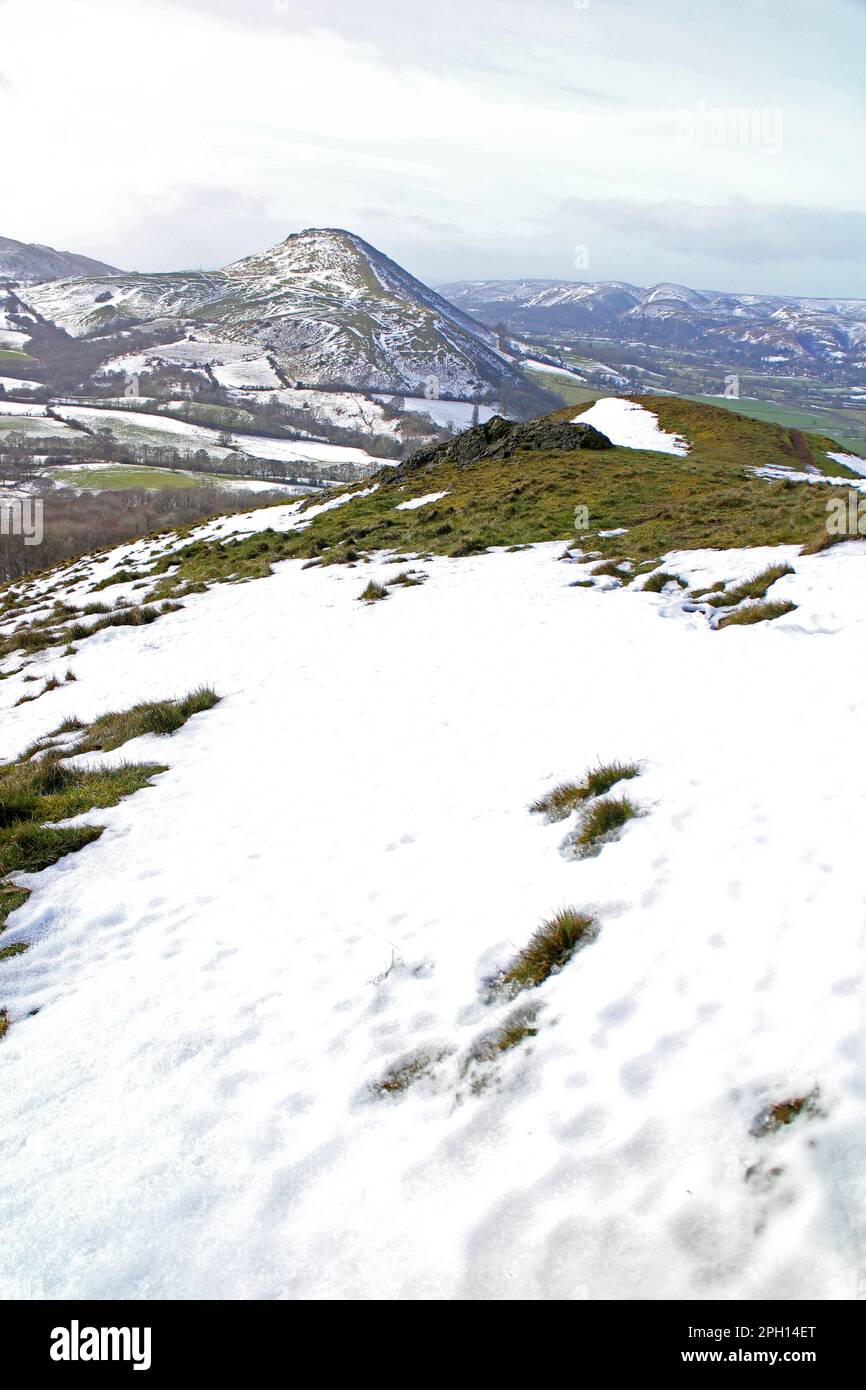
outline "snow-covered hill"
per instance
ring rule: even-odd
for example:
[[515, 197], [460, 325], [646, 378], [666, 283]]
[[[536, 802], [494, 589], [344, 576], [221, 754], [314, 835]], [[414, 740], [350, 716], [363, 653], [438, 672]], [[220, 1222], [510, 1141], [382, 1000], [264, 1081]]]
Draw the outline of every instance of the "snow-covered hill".
[[[477, 1298], [854, 1298], [866, 1201], [864, 1154], [864, 914], [857, 870], [866, 778], [858, 679], [866, 631], [861, 542], [804, 560], [793, 549], [668, 555], [665, 562], [698, 583], [793, 559], [796, 613], [770, 627], [715, 633], [674, 596], [576, 589], [558, 546], [417, 565], [429, 578], [368, 608], [356, 601], [363, 580], [394, 577], [387, 555], [362, 571], [284, 563], [271, 578], [197, 595], [151, 628], [112, 628], [81, 644], [74, 683], [20, 707], [21, 677], [0, 684], [4, 754], [11, 757], [69, 715], [82, 719], [211, 681], [223, 699], [170, 739], [148, 736], [87, 762], [155, 761], [169, 766], [150, 789], [84, 819], [108, 826], [102, 839], [26, 882], [35, 891], [2, 940], [29, 940], [30, 952], [2, 962], [2, 997], [13, 1023], [0, 1043], [1, 1281], [48, 1297]], [[594, 858], [574, 861], [559, 850], [568, 826], [529, 815], [530, 801], [600, 758], [638, 758], [642, 774], [627, 786], [642, 815]], [[592, 913], [598, 934], [563, 970], [510, 1004], [490, 999], [487, 982], [563, 904]], [[145, 571], [163, 546], [142, 542], [55, 578], [51, 598], [77, 604], [115, 569]], [[205, 537], [298, 525], [294, 507], [207, 526]], [[62, 676], [71, 658], [46, 653], [38, 674]], [[774, 1122], [774, 1108], [804, 1099], [790, 1123]], [[803, 710], [820, 721], [804, 740]], [[133, 595], [124, 577], [107, 598]]]
[[24, 285], [55, 280], [71, 276], [112, 274], [116, 272], [114, 267], [83, 255], [62, 251], [44, 245], [23, 243], [10, 238], [0, 236], [0, 279]]
[[614, 400], [519, 427], [497, 419], [351, 488], [117, 546], [0, 590], [0, 961], [0, 1287], [45, 1297], [363, 1299], [857, 1299], [866, 1212], [866, 902], [859, 878], [866, 781], [863, 680], [866, 541], [828, 534], [828, 502], [855, 516], [866, 487], [826, 440], [735, 416], [668, 396], [652, 404]]
[[866, 301], [854, 299], [825, 300], [809, 298], [699, 291], [669, 282], [645, 288], [622, 282], [522, 281], [467, 281], [441, 286], [441, 293], [457, 306], [491, 324], [504, 321], [512, 332], [554, 333], [569, 330], [579, 333], [602, 333], [624, 343], [640, 340], [660, 344], [683, 341], [693, 350], [726, 348], [755, 349], [778, 355], [776, 361], [811, 359], [826, 363], [854, 365], [862, 359], [866, 337]]
[[217, 272], [78, 277], [29, 290], [21, 297], [41, 315], [76, 336], [117, 332], [131, 325], [148, 324], [157, 334], [164, 325], [166, 345], [176, 346], [178, 338], [201, 344], [206, 357], [209, 343], [233, 343], [269, 356], [287, 384], [323, 387], [335, 385], [468, 400], [489, 392], [527, 388], [523, 377], [498, 351], [494, 334], [435, 293], [359, 237], [347, 231], [312, 229], [292, 236], [263, 254], [250, 256]]

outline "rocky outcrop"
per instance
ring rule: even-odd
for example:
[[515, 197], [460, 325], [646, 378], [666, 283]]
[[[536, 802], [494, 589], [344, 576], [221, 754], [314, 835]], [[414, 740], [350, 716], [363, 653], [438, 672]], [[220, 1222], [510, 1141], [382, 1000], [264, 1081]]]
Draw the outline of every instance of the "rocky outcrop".
[[567, 422], [544, 418], [523, 423], [511, 422], [496, 414], [483, 424], [470, 428], [452, 440], [420, 449], [396, 469], [386, 469], [381, 476], [383, 482], [397, 482], [413, 472], [446, 464], [468, 467], [483, 461], [506, 460], [517, 452], [552, 451], [563, 453], [581, 450], [596, 450], [613, 448], [611, 441], [592, 425]]

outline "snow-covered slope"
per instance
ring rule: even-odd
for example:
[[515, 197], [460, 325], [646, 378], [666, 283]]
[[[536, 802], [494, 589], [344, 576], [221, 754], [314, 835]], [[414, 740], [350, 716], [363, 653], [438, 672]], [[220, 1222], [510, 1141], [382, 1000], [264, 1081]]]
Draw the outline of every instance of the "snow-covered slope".
[[[2, 940], [31, 942], [29, 953], [0, 963], [2, 1000], [13, 1023], [0, 1043], [0, 1283], [54, 1296], [473, 1299], [855, 1298], [866, 1208], [866, 931], [859, 861], [866, 797], [862, 655], [866, 633], [862, 541], [804, 558], [795, 547], [666, 555], [664, 565], [699, 583], [739, 579], [776, 560], [796, 565], [774, 590], [800, 606], [775, 624], [714, 631], [675, 594], [573, 587], [584, 568], [559, 561], [562, 543], [469, 558], [414, 560], [428, 580], [368, 607], [357, 601], [363, 584], [401, 569], [383, 554], [361, 568], [284, 562], [270, 578], [187, 596], [184, 608], [145, 628], [113, 627], [82, 643], [76, 656], [38, 656], [39, 676], [75, 669], [77, 680], [22, 706], [23, 676], [0, 681], [4, 758], [74, 713], [82, 719], [212, 682], [223, 700], [170, 739], [145, 738], [106, 756], [168, 764], [152, 788], [86, 817], [108, 827], [102, 839], [24, 882], [34, 890]], [[642, 774], [627, 786], [643, 814], [594, 858], [575, 861], [559, 852], [567, 828], [529, 815], [529, 802], [599, 759], [636, 758]], [[564, 904], [594, 914], [600, 934], [558, 973], [511, 1005], [489, 1002], [485, 982]], [[120, 549], [39, 584], [76, 605], [116, 567], [146, 569], [166, 540]], [[288, 507], [207, 525], [208, 537], [295, 527], [311, 517]], [[796, 1097], [812, 1097], [791, 1123], [768, 1129], [767, 1114]], [[426, 1058], [408, 1089], [384, 1093], [376, 1083]], [[531, 1010], [517, 1046], [498, 1048], [516, 1008]], [[341, 501], [347, 520], [367, 489]], [[135, 596], [128, 581], [105, 596]]]
[[490, 389], [525, 388], [524, 379], [497, 350], [495, 335], [435, 293], [355, 234], [345, 231], [312, 229], [292, 236], [263, 254], [251, 256], [213, 273], [131, 275], [70, 279], [28, 291], [25, 299], [42, 315], [74, 335], [114, 331], [132, 323], [165, 324], [166, 344], [176, 344], [179, 322], [185, 338], [203, 342], [226, 341], [256, 347], [256, 357], [269, 352], [289, 383], [320, 386], [338, 385], [469, 399]]
[[78, 275], [99, 275], [116, 273], [114, 267], [89, 257], [55, 249], [44, 245], [23, 243], [10, 238], [0, 237], [0, 279], [24, 285], [45, 282]]

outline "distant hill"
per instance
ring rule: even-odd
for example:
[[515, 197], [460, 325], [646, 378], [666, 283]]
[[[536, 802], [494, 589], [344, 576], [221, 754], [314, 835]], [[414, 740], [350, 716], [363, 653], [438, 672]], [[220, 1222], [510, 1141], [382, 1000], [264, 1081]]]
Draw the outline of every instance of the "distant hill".
[[45, 245], [23, 243], [10, 238], [0, 237], [0, 280], [25, 285], [36, 284], [81, 275], [97, 275], [118, 273], [115, 267], [83, 255], [54, 249]]
[[147, 326], [151, 342], [183, 343], [186, 358], [207, 367], [212, 359], [227, 361], [226, 347], [235, 345], [241, 358], [252, 349], [269, 358], [284, 385], [394, 392], [469, 400], [531, 390], [520, 371], [498, 350], [496, 334], [434, 292], [354, 233], [335, 229], [312, 229], [290, 236], [278, 245], [213, 272], [153, 274], [91, 274], [38, 285], [19, 295], [29, 307], [76, 338], [118, 334], [132, 327]]
[[606, 337], [620, 344], [642, 343], [662, 347], [686, 347], [692, 351], [708, 351], [751, 363], [823, 363], [835, 369], [861, 366], [866, 355], [866, 299], [825, 299], [701, 291], [668, 282], [645, 288], [625, 282], [584, 282], [528, 279], [515, 281], [491, 280], [462, 281], [442, 286], [439, 291], [456, 306], [491, 326], [504, 324], [511, 333], [545, 336], [567, 333]]

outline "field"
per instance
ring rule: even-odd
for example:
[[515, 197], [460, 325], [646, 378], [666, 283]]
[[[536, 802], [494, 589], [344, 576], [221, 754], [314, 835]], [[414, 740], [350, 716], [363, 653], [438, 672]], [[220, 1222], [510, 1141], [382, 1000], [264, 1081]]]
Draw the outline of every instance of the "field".
[[736, 412], [755, 419], [788, 427], [828, 434], [853, 452], [866, 458], [866, 410], [860, 411], [847, 409], [801, 408], [792, 405], [745, 398], [733, 399], [697, 395], [689, 398]]
[[58, 468], [48, 474], [54, 481], [79, 489], [91, 491], [119, 491], [135, 489], [157, 490], [164, 489], [175, 490], [215, 485], [211, 475], [196, 475], [188, 472], [163, 469], [152, 469], [120, 464], [108, 467]]

